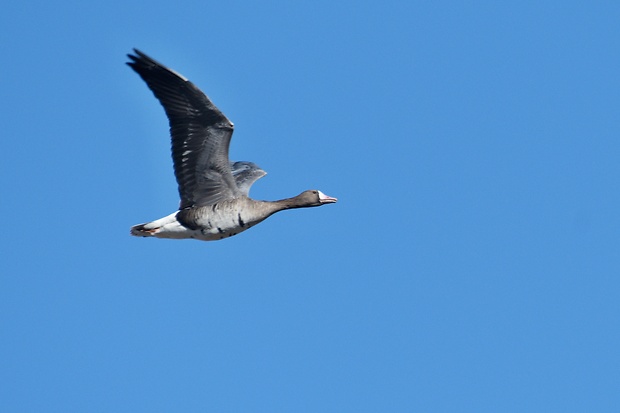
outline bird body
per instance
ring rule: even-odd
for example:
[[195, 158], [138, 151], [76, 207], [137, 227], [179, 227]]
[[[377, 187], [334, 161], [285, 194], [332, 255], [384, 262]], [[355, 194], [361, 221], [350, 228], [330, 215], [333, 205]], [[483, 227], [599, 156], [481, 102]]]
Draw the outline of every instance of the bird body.
[[158, 220], [133, 226], [130, 232], [133, 236], [181, 239], [188, 238], [207, 241], [217, 240], [233, 236], [254, 226], [278, 211], [295, 208], [312, 207], [337, 202], [336, 198], [329, 197], [317, 190], [308, 190], [295, 197], [274, 201], [260, 201], [249, 198], [249, 190], [254, 182], [267, 174], [254, 163], [245, 161], [229, 162], [228, 152], [234, 126], [210, 100], [206, 95], [187, 79], [134, 48], [135, 55], [128, 55], [131, 61], [127, 63], [147, 84], [164, 108], [169, 120], [172, 143], [172, 158], [181, 201], [179, 210]]
[[190, 238], [207, 241], [218, 240], [232, 236], [246, 230], [268, 217], [262, 215], [262, 211], [256, 209], [255, 204], [260, 202], [244, 197], [236, 198], [233, 202], [225, 201], [202, 208], [189, 208], [174, 212], [168, 216], [150, 223], [132, 227], [132, 235], [141, 236], [153, 236], [159, 238], [166, 238], [179, 239]]
[[[219, 240], [236, 235], [252, 227], [277, 212], [288, 209], [322, 205], [325, 200], [334, 199], [326, 196], [321, 191], [306, 191], [297, 197], [275, 201], [262, 201], [254, 200], [246, 196], [220, 202], [206, 207], [182, 209], [156, 221], [132, 227], [131, 234], [136, 236], [178, 239], [189, 238], [206, 241]], [[310, 199], [317, 197], [324, 201], [317, 201], [315, 205], [309, 205], [302, 200], [306, 197]]]

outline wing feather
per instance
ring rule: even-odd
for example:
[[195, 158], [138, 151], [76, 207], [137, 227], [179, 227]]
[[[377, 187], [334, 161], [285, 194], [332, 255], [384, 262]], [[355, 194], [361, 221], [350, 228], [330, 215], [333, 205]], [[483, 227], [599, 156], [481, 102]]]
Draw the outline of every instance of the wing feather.
[[242, 195], [232, 175], [228, 154], [233, 131], [233, 124], [211, 101], [205, 94], [186, 78], [156, 61], [138, 50], [134, 49], [135, 55], [128, 54], [130, 60], [127, 64], [138, 73], [162, 105], [169, 120], [173, 163], [180, 197], [180, 209], [195, 206], [210, 205], [224, 200], [238, 197]]

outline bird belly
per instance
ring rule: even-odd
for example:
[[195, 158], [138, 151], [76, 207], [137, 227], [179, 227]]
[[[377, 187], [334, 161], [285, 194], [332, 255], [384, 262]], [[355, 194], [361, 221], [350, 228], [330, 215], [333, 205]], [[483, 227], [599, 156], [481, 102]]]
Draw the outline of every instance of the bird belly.
[[[163, 218], [144, 224], [132, 228], [132, 235], [171, 239], [194, 239], [206, 241], [211, 241], [224, 239], [238, 234], [248, 229], [263, 220], [249, 215], [246, 211], [238, 210], [221, 210], [217, 208], [208, 208], [191, 217], [189, 222], [182, 216], [179, 222], [179, 211], [171, 214]], [[134, 228], [140, 228], [135, 231]]]
[[193, 238], [206, 241], [219, 240], [236, 235], [248, 229], [257, 223], [243, 218], [244, 213], [238, 212], [235, 214], [218, 214], [216, 210], [216, 213], [203, 217], [196, 222], [200, 228], [195, 230]]
[[159, 238], [176, 239], [194, 239], [206, 241], [213, 241], [231, 237], [240, 233], [249, 228], [249, 226], [239, 227], [232, 225], [208, 225], [198, 229], [191, 229], [186, 227], [176, 220], [166, 223], [154, 231], [152, 236]]

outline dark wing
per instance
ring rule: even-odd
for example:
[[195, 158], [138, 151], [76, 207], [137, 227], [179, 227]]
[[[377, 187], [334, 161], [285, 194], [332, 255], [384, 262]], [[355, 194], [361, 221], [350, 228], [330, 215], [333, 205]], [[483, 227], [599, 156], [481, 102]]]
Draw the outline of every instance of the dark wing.
[[245, 161], [238, 161], [236, 162], [231, 162], [230, 165], [232, 173], [238, 188], [245, 196], [249, 196], [249, 191], [254, 182], [267, 174], [267, 173], [254, 163]]
[[135, 48], [135, 55], [127, 55], [131, 61], [127, 63], [145, 82], [163, 106], [169, 120], [172, 143], [172, 155], [176, 179], [181, 200], [180, 209], [193, 206], [210, 205], [226, 199], [236, 198], [241, 195], [232, 175], [228, 156], [229, 146], [233, 131], [233, 125], [209, 99], [206, 95], [187, 79], [144, 54]]

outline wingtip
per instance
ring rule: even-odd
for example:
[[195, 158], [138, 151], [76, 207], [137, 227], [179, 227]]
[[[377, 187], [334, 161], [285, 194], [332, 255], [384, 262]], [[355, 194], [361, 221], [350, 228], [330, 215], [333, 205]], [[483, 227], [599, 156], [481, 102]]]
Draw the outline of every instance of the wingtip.
[[144, 58], [148, 58], [148, 56], [143, 52], [139, 49], [134, 47], [133, 49], [132, 47], [133, 52], [140, 57]]
[[130, 66], [135, 65], [140, 58], [141, 53], [138, 49], [134, 48], [132, 49], [135, 54], [135, 55], [130, 53], [126, 54], [126, 57], [131, 61], [125, 63]]
[[137, 71], [142, 68], [149, 70], [162, 70], [170, 73], [178, 77], [182, 80], [188, 82], [189, 80], [181, 74], [170, 68], [146, 54], [137, 48], [133, 48], [135, 55], [127, 54], [127, 56], [131, 61], [125, 63]]
[[131, 63], [136, 63], [141, 60], [145, 60], [151, 62], [155, 62], [155, 60], [150, 57], [140, 50], [136, 48], [132, 48], [134, 54], [130, 53], [126, 55], [132, 62], [128, 62], [128, 64]]

